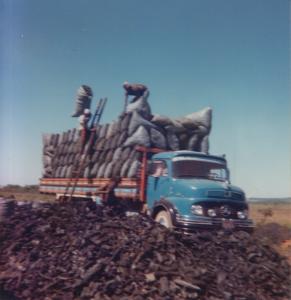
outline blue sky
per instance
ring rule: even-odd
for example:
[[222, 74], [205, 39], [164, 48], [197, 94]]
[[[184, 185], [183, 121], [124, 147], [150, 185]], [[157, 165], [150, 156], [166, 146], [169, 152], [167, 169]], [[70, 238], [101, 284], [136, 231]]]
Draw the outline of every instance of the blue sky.
[[94, 92], [94, 100], [107, 96], [109, 100], [102, 119], [103, 122], [112, 122], [123, 108], [123, 91], [121, 86], [124, 81], [145, 83], [151, 91], [150, 102], [153, 112], [176, 118], [210, 105], [213, 109], [213, 128], [210, 139], [210, 151], [214, 154], [227, 154], [233, 183], [242, 187], [249, 196], [274, 197], [291, 196], [290, 125], [290, 110], [289, 11], [289, 0], [163, 0], [155, 1], [125, 0], [121, 1], [99, 0], [52, 0], [48, 1], [30, 0], [0, 0], [0, 144], [0, 184], [35, 184], [41, 176], [42, 165], [41, 158], [42, 145], [41, 132], [59, 132], [77, 126], [76, 120], [69, 117], [74, 108], [76, 91], [81, 84], [89, 84]]

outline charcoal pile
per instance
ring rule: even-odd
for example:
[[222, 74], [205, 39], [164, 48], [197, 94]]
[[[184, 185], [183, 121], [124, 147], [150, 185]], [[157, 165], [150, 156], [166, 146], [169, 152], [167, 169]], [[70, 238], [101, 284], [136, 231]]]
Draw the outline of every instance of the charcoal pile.
[[[212, 110], [208, 107], [198, 112], [193, 113], [177, 119], [174, 119], [164, 116], [152, 114], [151, 108], [148, 102], [148, 94], [145, 96], [141, 96], [134, 102], [128, 104], [126, 111], [121, 114], [116, 121], [109, 124], [96, 125], [96, 134], [93, 146], [85, 160], [85, 167], [80, 177], [87, 178], [96, 178], [125, 177], [130, 178], [135, 177], [139, 169], [141, 157], [140, 153], [135, 150], [136, 145], [148, 147], [159, 148], [165, 150], [190, 150], [208, 153], [209, 147], [209, 143], [208, 138], [211, 130]], [[71, 178], [74, 166], [82, 157], [81, 151], [82, 135], [79, 129], [74, 128], [62, 133], [48, 134], [43, 134], [43, 178]], [[78, 98], [76, 112], [73, 116], [80, 116], [80, 103], [82, 103], [81, 107], [84, 108], [84, 98], [87, 104], [91, 103], [92, 91], [88, 89], [80, 88], [82, 92], [78, 91]], [[89, 147], [89, 138], [85, 147]]]
[[284, 259], [267, 246], [254, 239], [245, 232], [202, 232], [187, 236], [181, 233], [169, 230], [141, 215], [128, 217], [121, 210], [113, 210], [89, 203], [27, 205], [15, 206], [13, 214], [0, 223], [0, 289], [12, 293], [19, 299], [117, 299], [206, 299], [210, 300], [227, 299], [288, 299], [289, 291], [290, 267]]

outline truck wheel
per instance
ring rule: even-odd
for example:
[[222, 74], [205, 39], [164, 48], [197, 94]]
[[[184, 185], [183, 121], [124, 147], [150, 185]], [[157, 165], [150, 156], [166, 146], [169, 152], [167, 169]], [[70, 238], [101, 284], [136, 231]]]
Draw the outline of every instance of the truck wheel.
[[159, 223], [167, 228], [173, 228], [172, 220], [170, 215], [168, 211], [162, 210], [164, 211], [160, 211], [157, 215], [156, 214], [155, 221]]

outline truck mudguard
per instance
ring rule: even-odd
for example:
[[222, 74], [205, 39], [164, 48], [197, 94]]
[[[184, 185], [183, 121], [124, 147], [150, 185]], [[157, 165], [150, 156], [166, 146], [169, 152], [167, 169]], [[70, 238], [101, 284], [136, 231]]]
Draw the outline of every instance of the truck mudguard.
[[158, 212], [162, 210], [168, 211], [170, 214], [172, 221], [172, 222], [175, 226], [176, 222], [176, 210], [173, 204], [169, 201], [165, 199], [161, 199], [161, 200], [155, 202], [154, 206], [151, 212], [151, 217], [154, 219]]

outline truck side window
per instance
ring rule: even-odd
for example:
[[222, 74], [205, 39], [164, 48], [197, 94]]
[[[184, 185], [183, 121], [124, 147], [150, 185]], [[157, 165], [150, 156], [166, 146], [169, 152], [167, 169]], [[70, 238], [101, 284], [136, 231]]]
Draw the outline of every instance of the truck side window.
[[151, 171], [149, 175], [150, 175], [154, 177], [167, 176], [168, 174], [168, 172], [166, 164], [164, 161], [154, 161], [152, 165]]

